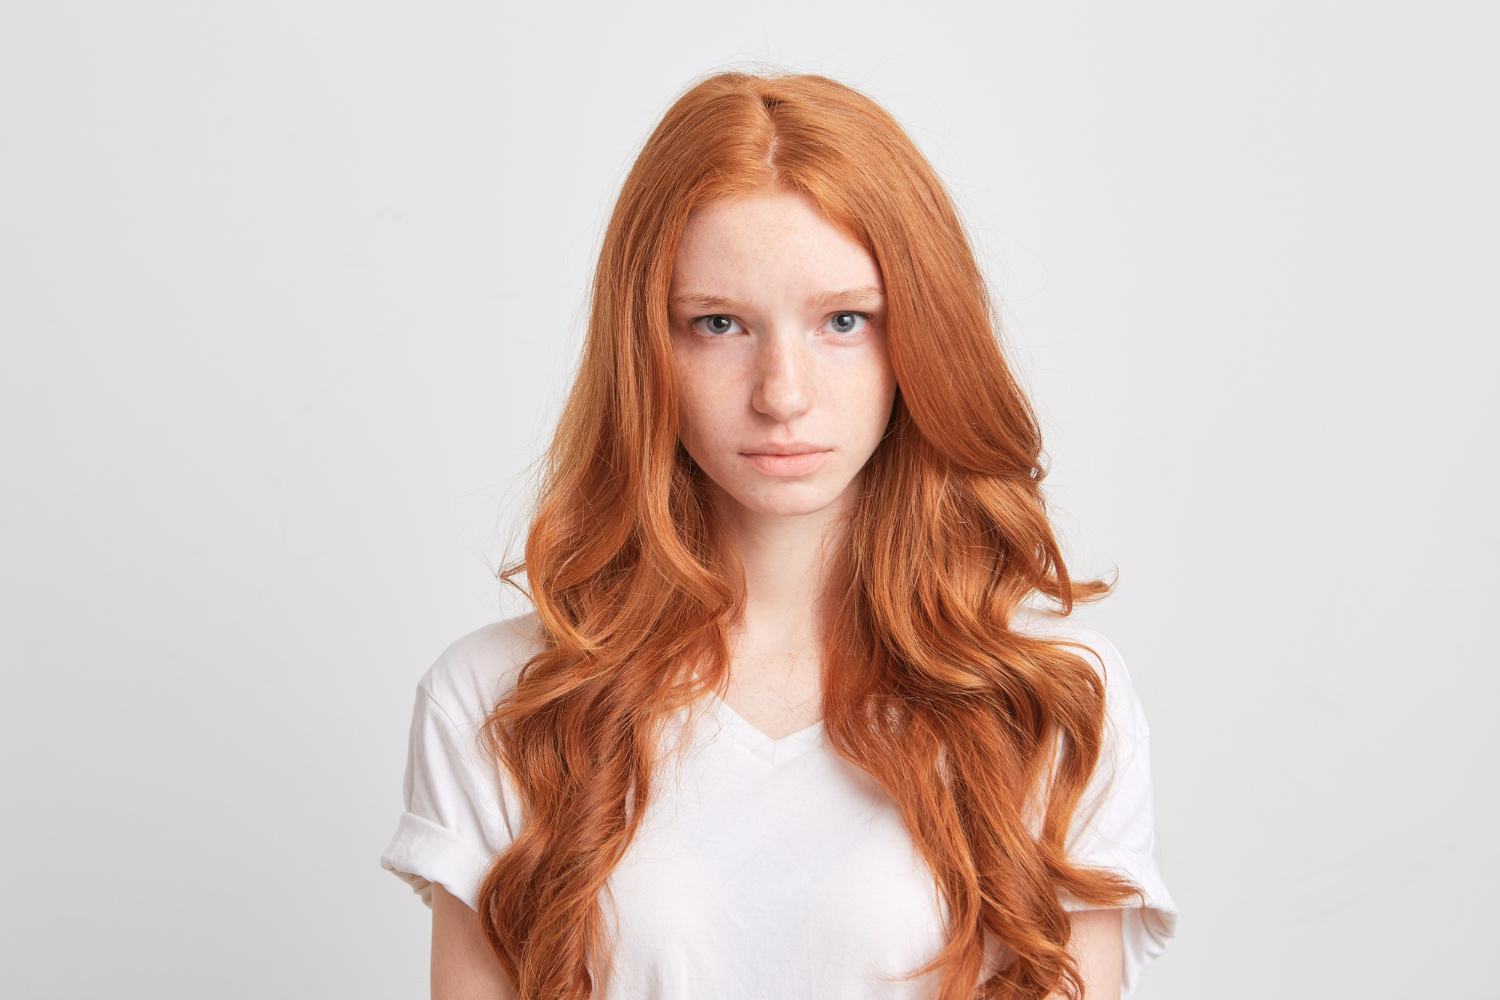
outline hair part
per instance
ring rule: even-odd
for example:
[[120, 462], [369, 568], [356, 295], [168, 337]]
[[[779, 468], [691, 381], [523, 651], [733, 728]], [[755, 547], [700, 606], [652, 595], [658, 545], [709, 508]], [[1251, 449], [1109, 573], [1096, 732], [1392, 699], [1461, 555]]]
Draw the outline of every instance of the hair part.
[[[923, 971], [939, 971], [941, 999], [1080, 996], [1082, 981], [1067, 948], [1071, 924], [1058, 892], [1097, 906], [1118, 905], [1136, 890], [1116, 875], [1072, 865], [1065, 849], [1066, 832], [1100, 754], [1105, 695], [1099, 674], [1065, 644], [1029, 637], [1010, 627], [1018, 607], [1038, 594], [1069, 614], [1075, 602], [1103, 596], [1104, 583], [1071, 581], [1045, 511], [1040, 431], [1027, 399], [1002, 357], [987, 289], [953, 204], [936, 174], [894, 118], [868, 98], [823, 76], [725, 73], [701, 81], [671, 106], [646, 143], [623, 185], [600, 252], [582, 361], [552, 444], [523, 559], [502, 574], [513, 582], [523, 571], [545, 640], [485, 725], [489, 747], [515, 781], [528, 822], [488, 871], [479, 895], [480, 922], [521, 1000], [585, 1000], [609, 959], [600, 895], [631, 842], [650, 796], [663, 725], [728, 676], [730, 628], [744, 610], [743, 575], [705, 496], [707, 480], [680, 445], [667, 302], [677, 246], [691, 211], [711, 201], [773, 187], [799, 192], [873, 256], [886, 287], [888, 348], [898, 387], [888, 433], [872, 456], [828, 576], [822, 667], [824, 729], [833, 749], [869, 774], [894, 802], [947, 903], [946, 944]], [[995, 968], [993, 942], [1010, 958]]]

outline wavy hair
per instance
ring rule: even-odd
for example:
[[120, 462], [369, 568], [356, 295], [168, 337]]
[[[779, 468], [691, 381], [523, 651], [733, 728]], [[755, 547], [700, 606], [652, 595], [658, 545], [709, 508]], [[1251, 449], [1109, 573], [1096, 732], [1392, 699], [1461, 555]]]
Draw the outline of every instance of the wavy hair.
[[827, 582], [821, 685], [825, 732], [832, 748], [871, 776], [897, 806], [947, 905], [946, 944], [921, 972], [939, 970], [939, 998], [1035, 998], [1082, 990], [1067, 948], [1071, 924], [1058, 893], [1099, 906], [1118, 905], [1134, 891], [1128, 881], [1070, 863], [1064, 840], [1100, 753], [1105, 698], [1099, 674], [1064, 643], [1024, 635], [1010, 626], [1021, 603], [1039, 594], [1068, 614], [1075, 602], [1103, 595], [1103, 583], [1070, 581], [1044, 507], [1040, 433], [1027, 399], [1003, 359], [986, 286], [954, 207], [934, 171], [893, 117], [860, 93], [824, 77], [725, 74], [709, 77], [680, 97], [653, 131], [623, 185], [600, 250], [582, 361], [552, 444], [522, 561], [502, 574], [513, 582], [523, 571], [544, 640], [485, 724], [487, 744], [515, 782], [527, 820], [517, 838], [491, 863], [478, 898], [482, 927], [521, 1000], [585, 1000], [610, 957], [600, 894], [629, 845], [649, 800], [664, 722], [727, 678], [730, 631], [744, 610], [743, 575], [705, 496], [706, 479], [681, 446], [667, 303], [676, 249], [690, 212], [707, 202], [772, 187], [798, 192], [872, 255], [884, 280], [889, 354], [899, 387], [887, 433], [868, 462]]

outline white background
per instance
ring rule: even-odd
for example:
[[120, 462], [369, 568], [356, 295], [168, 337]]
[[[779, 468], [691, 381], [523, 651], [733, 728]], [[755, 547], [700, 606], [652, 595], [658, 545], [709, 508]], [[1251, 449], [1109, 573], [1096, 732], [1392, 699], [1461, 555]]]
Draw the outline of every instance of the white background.
[[1120, 571], [1118, 594], [1091, 614], [1126, 653], [1152, 722], [1164, 871], [1183, 911], [1180, 938], [1144, 979], [1141, 998], [1494, 996], [1497, 919], [1497, 378], [1497, 88], [1494, 7], [1478, 3], [619, 3], [339, 2], [91, 3], [8, 1], [0, 9], [0, 563], [5, 894], [0, 989], [11, 998], [416, 997], [425, 992], [426, 909], [376, 861], [396, 819], [414, 681], [448, 641], [502, 613], [492, 574], [570, 374], [599, 229], [634, 151], [672, 97], [702, 72], [750, 59], [830, 74], [864, 89], [899, 115], [951, 184], [1003, 301], [1009, 344], [1046, 420], [1058, 516], [1081, 571]]

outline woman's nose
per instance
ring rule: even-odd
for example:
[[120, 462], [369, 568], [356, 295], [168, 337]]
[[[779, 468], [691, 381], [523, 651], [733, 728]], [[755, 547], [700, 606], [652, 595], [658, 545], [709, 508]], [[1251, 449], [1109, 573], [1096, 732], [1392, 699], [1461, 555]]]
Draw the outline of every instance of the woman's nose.
[[756, 386], [752, 401], [755, 409], [782, 424], [806, 413], [812, 406], [811, 364], [812, 359], [806, 345], [799, 338], [772, 336], [762, 343], [756, 357]]

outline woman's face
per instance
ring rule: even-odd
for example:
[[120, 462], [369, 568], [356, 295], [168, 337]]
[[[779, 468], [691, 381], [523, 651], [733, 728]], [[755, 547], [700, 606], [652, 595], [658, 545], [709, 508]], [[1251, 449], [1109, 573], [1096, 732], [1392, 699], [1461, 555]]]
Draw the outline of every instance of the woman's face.
[[687, 452], [728, 497], [752, 512], [782, 516], [814, 513], [845, 495], [882, 437], [891, 412], [896, 386], [887, 351], [884, 298], [879, 270], [869, 254], [826, 220], [799, 194], [773, 190], [701, 206], [689, 218], [675, 261], [669, 310], [680, 397], [680, 437]]

